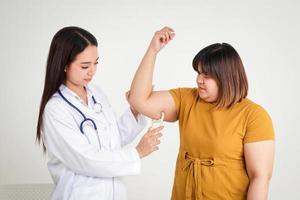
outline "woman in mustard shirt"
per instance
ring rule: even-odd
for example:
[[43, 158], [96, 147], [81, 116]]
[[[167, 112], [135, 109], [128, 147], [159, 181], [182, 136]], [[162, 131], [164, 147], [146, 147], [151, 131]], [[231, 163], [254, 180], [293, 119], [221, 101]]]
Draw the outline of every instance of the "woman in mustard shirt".
[[193, 60], [193, 67], [197, 74], [196, 78], [197, 88], [179, 88], [166, 91], [152, 91], [152, 81], [155, 61], [158, 53], [168, 42], [174, 38], [175, 34], [171, 28], [166, 27], [156, 32], [136, 73], [132, 83], [129, 100], [132, 106], [141, 113], [152, 118], [160, 118], [161, 113], [164, 112], [166, 121], [173, 122], [179, 120], [180, 138], [180, 144], [171, 199], [176, 200], [192, 199], [199, 200], [217, 200], [221, 199], [230, 200], [267, 200], [269, 184], [272, 172], [274, 155], [274, 133], [271, 119], [266, 111], [260, 106], [247, 98], [248, 84], [244, 68], [239, 55], [231, 45], [224, 43], [217, 43], [206, 47], [199, 52]]

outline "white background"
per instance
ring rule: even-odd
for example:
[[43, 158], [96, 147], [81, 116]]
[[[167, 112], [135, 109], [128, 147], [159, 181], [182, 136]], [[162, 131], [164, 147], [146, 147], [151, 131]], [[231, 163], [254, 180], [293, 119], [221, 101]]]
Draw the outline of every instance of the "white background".
[[[135, 71], [155, 31], [166, 25], [175, 29], [176, 37], [159, 55], [156, 67], [154, 84], [156, 89], [167, 89], [186, 86], [195, 86], [196, 75], [191, 66], [192, 59], [199, 50], [208, 45], [217, 42], [226, 42], [232, 44], [238, 51], [244, 63], [250, 84], [249, 98], [263, 106], [272, 117], [276, 133], [276, 158], [270, 190], [270, 199], [300, 199], [299, 185], [300, 173], [299, 142], [300, 138], [299, 105], [300, 98], [297, 78], [300, 73], [299, 49], [300, 45], [300, 1], [285, 0], [279, 1], [247, 1], [154, 0], [144, 1], [140, 0], [106, 1], [95, 0], [75, 1], [57, 0], [53, 1], [37, 0], [18, 1], [14, 0], [0, 1], [0, 85], [0, 104], [1, 108], [0, 125], [0, 184], [52, 183], [46, 167], [46, 158], [35, 142], [37, 115], [42, 92], [45, 73], [45, 65], [50, 43], [53, 36], [59, 29], [65, 26], [75, 25], [86, 29], [95, 35], [99, 43], [100, 66], [93, 82], [103, 88], [117, 113], [121, 114], [127, 105], [123, 94], [129, 87]], [[142, 161], [142, 175], [126, 178], [130, 200], [162, 200], [170, 198], [178, 146], [178, 124], [166, 124], [160, 151], [156, 152]]]

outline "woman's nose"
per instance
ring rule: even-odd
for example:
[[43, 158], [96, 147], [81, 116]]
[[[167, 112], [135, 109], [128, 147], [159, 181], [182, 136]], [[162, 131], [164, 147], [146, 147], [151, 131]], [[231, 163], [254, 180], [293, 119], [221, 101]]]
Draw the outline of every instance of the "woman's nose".
[[204, 82], [204, 78], [202, 74], [199, 74], [197, 77], [197, 81], [199, 84], [203, 84]]

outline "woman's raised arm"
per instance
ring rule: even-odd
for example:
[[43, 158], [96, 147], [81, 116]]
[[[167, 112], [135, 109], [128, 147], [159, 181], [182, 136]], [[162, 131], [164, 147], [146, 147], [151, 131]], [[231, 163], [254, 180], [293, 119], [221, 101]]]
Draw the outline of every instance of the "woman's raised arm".
[[152, 84], [154, 67], [156, 59], [158, 53], [163, 47], [167, 45], [169, 41], [173, 39], [175, 35], [174, 30], [168, 27], [165, 27], [159, 31], [155, 33], [147, 50], [137, 70], [131, 85], [129, 100], [129, 103], [139, 112], [153, 119], [159, 119], [163, 111], [165, 114], [165, 121], [177, 121], [177, 116], [175, 103], [169, 91], [153, 91]]

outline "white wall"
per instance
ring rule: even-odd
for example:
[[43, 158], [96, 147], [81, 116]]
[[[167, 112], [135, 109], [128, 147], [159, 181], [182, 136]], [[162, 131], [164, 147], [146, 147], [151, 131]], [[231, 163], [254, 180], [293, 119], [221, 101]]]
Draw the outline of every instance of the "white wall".
[[[99, 42], [100, 63], [99, 70], [94, 82], [104, 88], [117, 113], [121, 113], [127, 105], [123, 95], [129, 87], [134, 73], [154, 32], [165, 25], [173, 26], [177, 35], [173, 42], [162, 51], [158, 58], [154, 81], [157, 89], [166, 89], [181, 86], [195, 86], [195, 76], [191, 66], [191, 60], [198, 51], [209, 44], [217, 42], [229, 42], [236, 48], [242, 57], [250, 83], [250, 92], [249, 97], [266, 108], [272, 116], [276, 132], [276, 160], [270, 192], [270, 199], [300, 199], [298, 188], [300, 176], [299, 139], [300, 122], [299, 105], [300, 98], [299, 91], [296, 87], [300, 64], [299, 58], [300, 34], [300, 4], [296, 0], [268, 1], [241, 1], [159, 0], [143, 1], [139, 0], [115, 1], [68, 1], [58, 0], [53, 1], [29, 0], [25, 1], [1, 0], [0, 5], [0, 57], [0, 89], [1, 123], [0, 140], [0, 184], [23, 183], [47, 183], [51, 181], [41, 149], [35, 143], [35, 131], [38, 108], [43, 86], [46, 59], [50, 42], [55, 32], [64, 26], [75, 25], [85, 28], [94, 34]], [[144, 199], [169, 199], [178, 147], [178, 129], [177, 124], [167, 124], [160, 151], [142, 160], [142, 175], [127, 178], [129, 198], [133, 200]]]

